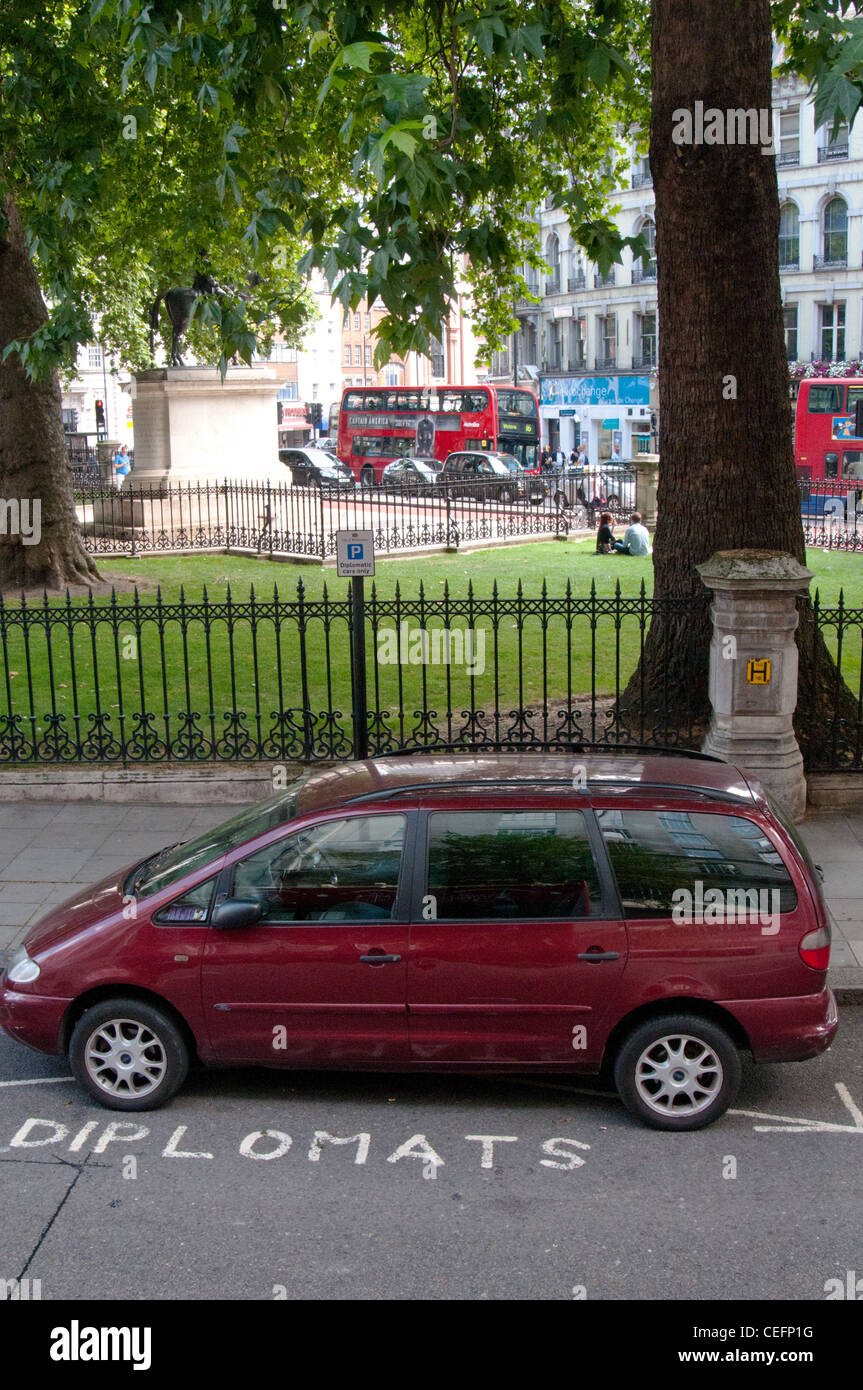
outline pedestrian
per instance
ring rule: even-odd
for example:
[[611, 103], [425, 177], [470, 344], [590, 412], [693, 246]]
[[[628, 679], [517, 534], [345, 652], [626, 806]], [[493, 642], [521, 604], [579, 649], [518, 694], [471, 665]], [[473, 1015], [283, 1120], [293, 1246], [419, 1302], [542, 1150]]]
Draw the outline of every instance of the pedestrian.
[[549, 471], [550, 463], [550, 452], [547, 447], [542, 450], [540, 470], [541, 474], [545, 474]]
[[118, 489], [122, 488], [124, 478], [130, 473], [131, 465], [128, 455], [128, 446], [122, 445], [114, 457], [113, 464], [115, 472], [115, 481]]
[[614, 553], [615, 545], [612, 523], [613, 519], [611, 512], [605, 511], [600, 514], [596, 542], [596, 553], [605, 555]]
[[584, 444], [579, 445], [579, 450], [577, 460], [577, 466], [581, 468], [586, 468], [588, 465], [588, 458]]
[[646, 557], [651, 554], [651, 547], [649, 533], [642, 523], [641, 513], [633, 512], [630, 518], [630, 525], [627, 529], [623, 542], [614, 541], [614, 552], [630, 556]]
[[564, 450], [560, 446], [555, 450], [554, 459], [555, 471], [560, 472], [566, 464], [566, 456]]

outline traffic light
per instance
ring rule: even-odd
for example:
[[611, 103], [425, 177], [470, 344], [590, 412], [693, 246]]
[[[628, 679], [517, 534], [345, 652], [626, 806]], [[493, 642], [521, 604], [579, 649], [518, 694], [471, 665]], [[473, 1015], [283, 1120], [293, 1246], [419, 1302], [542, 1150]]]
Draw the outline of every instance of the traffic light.
[[100, 399], [95, 400], [95, 415], [97, 428], [105, 428], [105, 421], [104, 402]]
[[284, 417], [284, 406], [282, 401], [277, 401], [277, 424], [282, 426]]
[[318, 402], [312, 402], [308, 408], [308, 419], [316, 429], [322, 424], [322, 404]]

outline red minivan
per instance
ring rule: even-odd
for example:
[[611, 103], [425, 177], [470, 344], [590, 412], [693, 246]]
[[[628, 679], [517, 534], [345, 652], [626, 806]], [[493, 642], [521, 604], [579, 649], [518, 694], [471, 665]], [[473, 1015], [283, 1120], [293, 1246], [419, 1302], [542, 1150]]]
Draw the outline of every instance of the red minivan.
[[816, 872], [798, 835], [759, 785], [732, 766], [695, 756], [609, 756], [577, 762], [567, 755], [445, 755], [371, 760], [304, 773], [283, 792], [191, 842], [169, 848], [70, 900], [33, 927], [0, 981], [0, 1023], [9, 1035], [42, 1052], [67, 1054], [77, 1079], [103, 1104], [127, 1112], [156, 1108], [180, 1087], [191, 1062], [323, 1069], [609, 1072], [629, 1110], [655, 1128], [697, 1129], [725, 1112], [739, 1085], [741, 1051], [760, 1061], [806, 1060], [828, 1048], [838, 1027], [835, 1000], [825, 984], [831, 934]]

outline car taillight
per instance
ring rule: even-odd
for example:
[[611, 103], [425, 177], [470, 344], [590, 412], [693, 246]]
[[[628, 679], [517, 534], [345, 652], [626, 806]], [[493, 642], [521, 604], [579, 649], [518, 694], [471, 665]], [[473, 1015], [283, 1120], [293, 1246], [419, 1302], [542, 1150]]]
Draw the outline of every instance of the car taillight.
[[829, 965], [831, 938], [830, 926], [826, 925], [805, 935], [801, 940], [798, 948], [801, 958], [806, 965], [816, 970], [822, 971], [827, 969]]

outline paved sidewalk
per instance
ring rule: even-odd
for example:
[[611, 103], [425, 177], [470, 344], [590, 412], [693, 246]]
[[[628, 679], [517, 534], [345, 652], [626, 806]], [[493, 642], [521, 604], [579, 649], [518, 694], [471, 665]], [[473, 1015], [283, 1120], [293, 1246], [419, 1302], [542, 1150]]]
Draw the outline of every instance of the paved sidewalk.
[[[33, 922], [80, 889], [171, 842], [189, 839], [230, 817], [240, 806], [115, 804], [65, 801], [0, 803], [0, 951], [16, 946]], [[863, 999], [863, 813], [815, 813], [800, 828], [814, 860], [823, 870], [825, 892], [834, 924], [829, 982], [841, 997]]]

